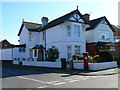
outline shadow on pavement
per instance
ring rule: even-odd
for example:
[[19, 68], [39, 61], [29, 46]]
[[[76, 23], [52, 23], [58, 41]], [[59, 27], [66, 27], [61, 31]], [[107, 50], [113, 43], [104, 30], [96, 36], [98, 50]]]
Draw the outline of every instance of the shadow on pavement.
[[3, 63], [2, 66], [2, 76], [0, 78], [4, 78], [17, 76], [30, 75], [40, 74], [53, 73], [62, 73], [67, 75], [61, 75], [61, 77], [67, 77], [75, 75], [90, 76], [102, 76], [109, 75], [118, 74], [116, 73], [101, 74], [91, 74], [90, 75], [91, 71], [77, 70], [69, 70], [59, 69], [51, 68], [53, 69], [49, 68], [44, 68], [38, 67], [24, 66], [9, 64]]

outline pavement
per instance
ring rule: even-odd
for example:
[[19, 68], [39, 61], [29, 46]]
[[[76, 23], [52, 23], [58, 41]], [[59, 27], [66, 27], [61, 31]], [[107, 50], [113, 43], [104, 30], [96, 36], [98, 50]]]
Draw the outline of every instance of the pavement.
[[99, 71], [91, 72], [92, 71], [76, 70], [72, 70], [54, 69], [49, 68], [31, 67], [26, 66], [10, 65], [3, 65], [2, 68], [2, 76], [0, 80], [1, 81], [2, 79], [2, 88], [109, 88], [109, 89], [110, 90], [110, 88], [114, 88], [118, 88], [118, 68], [111, 69]]

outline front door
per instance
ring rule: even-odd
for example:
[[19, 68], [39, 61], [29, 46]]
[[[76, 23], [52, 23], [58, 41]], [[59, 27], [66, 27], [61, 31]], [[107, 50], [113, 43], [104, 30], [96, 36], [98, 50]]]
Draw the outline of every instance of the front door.
[[43, 50], [39, 50], [38, 53], [38, 58], [40, 61], [44, 61], [44, 57]]

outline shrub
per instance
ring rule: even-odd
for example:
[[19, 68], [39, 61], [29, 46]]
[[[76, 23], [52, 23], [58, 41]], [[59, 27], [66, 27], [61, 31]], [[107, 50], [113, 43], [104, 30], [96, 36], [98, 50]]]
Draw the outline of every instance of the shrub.
[[80, 55], [76, 54], [72, 56], [72, 59], [75, 60], [83, 60], [84, 59], [83, 55]]
[[59, 56], [59, 50], [54, 46], [52, 46], [52, 47], [48, 49], [46, 55], [46, 59], [47, 61], [51, 61], [55, 62], [57, 58], [58, 60]]
[[100, 62], [106, 62], [113, 61], [113, 55], [110, 51], [106, 50], [103, 50], [99, 52], [99, 55], [101, 59]]
[[97, 63], [101, 61], [101, 57], [100, 59], [99, 55], [95, 55], [93, 59], [93, 62]]

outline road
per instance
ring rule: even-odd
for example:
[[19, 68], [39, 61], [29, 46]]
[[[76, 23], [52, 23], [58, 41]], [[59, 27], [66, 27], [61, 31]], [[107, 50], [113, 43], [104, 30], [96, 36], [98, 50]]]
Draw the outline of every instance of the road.
[[[85, 73], [86, 75], [80, 73], [80, 72], [76, 74], [70, 73], [64, 70], [60, 69], [41, 68], [35, 67], [29, 67], [13, 65], [3, 65], [2, 68], [2, 76], [0, 80], [1, 81], [2, 79], [2, 88], [118, 88], [118, 74], [103, 74], [103, 72], [101, 71], [97, 71], [100, 73], [96, 74], [98, 72], [89, 72], [89, 74]], [[105, 71], [108, 72], [109, 72], [109, 70]], [[78, 70], [74, 71], [77, 72]], [[113, 69], [112, 69], [113, 71], [115, 70]]]

